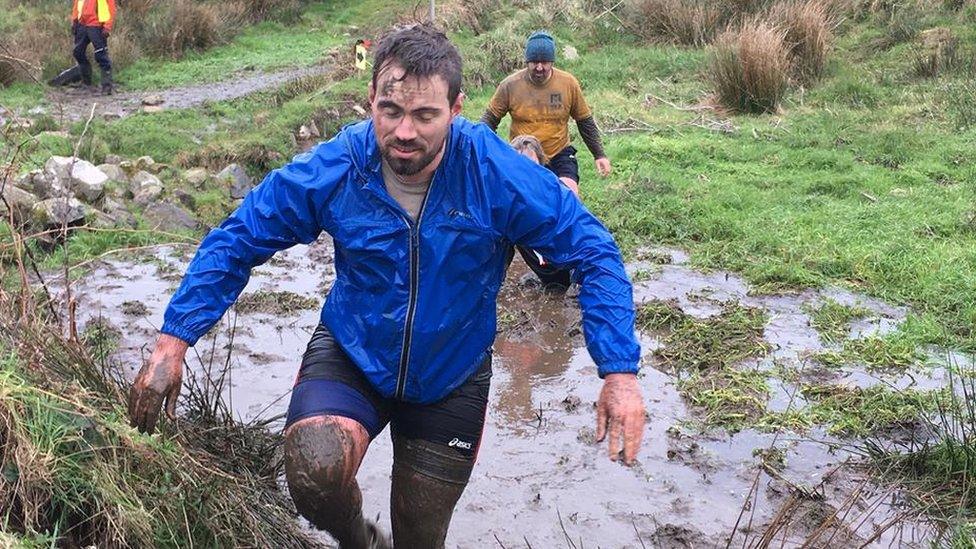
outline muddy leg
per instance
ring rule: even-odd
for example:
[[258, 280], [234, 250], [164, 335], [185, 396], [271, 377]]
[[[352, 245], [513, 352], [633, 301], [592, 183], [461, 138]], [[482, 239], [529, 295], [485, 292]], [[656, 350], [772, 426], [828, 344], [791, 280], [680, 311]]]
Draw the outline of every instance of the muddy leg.
[[298, 511], [315, 526], [329, 532], [340, 544], [342, 548], [366, 548], [370, 542], [370, 533], [362, 515], [362, 496], [355, 477], [369, 443], [369, 437], [364, 427], [354, 420], [336, 416], [317, 416], [300, 420], [290, 427], [285, 436], [285, 470], [289, 490]]
[[420, 547], [436, 549], [443, 548], [451, 519], [457, 502], [466, 486], [474, 461], [452, 453], [449, 448], [444, 448], [422, 440], [413, 440], [394, 436], [394, 458], [391, 506], [393, 537], [395, 547]]

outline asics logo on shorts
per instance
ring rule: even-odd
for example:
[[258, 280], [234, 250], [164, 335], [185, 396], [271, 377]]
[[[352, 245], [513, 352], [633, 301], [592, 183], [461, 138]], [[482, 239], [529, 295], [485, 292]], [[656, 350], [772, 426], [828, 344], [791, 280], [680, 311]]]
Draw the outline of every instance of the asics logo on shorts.
[[449, 447], [455, 447], [463, 449], [470, 450], [473, 445], [469, 442], [462, 441], [455, 437], [448, 444]]

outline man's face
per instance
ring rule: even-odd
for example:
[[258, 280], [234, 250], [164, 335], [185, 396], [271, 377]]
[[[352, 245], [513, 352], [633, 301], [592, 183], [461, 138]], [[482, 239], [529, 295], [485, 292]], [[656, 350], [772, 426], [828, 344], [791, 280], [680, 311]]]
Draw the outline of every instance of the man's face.
[[383, 157], [393, 171], [402, 176], [415, 175], [428, 168], [431, 173], [440, 161], [442, 151], [453, 117], [461, 112], [462, 96], [458, 96], [453, 105], [448, 102], [448, 84], [439, 74], [430, 78], [404, 77], [404, 69], [396, 63], [391, 63], [378, 74], [375, 88], [370, 84], [369, 95], [375, 132]]
[[542, 84], [546, 82], [552, 72], [553, 63], [545, 61], [536, 62], [530, 61], [527, 64], [531, 80], [537, 84]]

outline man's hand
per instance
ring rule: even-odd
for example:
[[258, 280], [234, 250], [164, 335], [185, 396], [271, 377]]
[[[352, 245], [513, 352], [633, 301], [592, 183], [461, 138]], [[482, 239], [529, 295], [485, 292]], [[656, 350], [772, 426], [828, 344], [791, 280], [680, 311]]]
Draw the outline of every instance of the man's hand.
[[606, 375], [597, 405], [597, 441], [602, 443], [609, 430], [609, 455], [611, 460], [617, 461], [621, 448], [620, 440], [623, 436], [623, 457], [626, 464], [631, 465], [636, 458], [642, 439], [645, 422], [645, 409], [639, 385], [635, 374], [620, 373]]
[[182, 384], [182, 368], [184, 357], [188, 347], [187, 343], [173, 336], [161, 334], [149, 360], [144, 364], [136, 378], [130, 391], [128, 411], [131, 425], [146, 433], [152, 433], [158, 420], [160, 409], [165, 399], [167, 417], [175, 420], [176, 404]]
[[607, 177], [611, 173], [612, 169], [611, 164], [609, 159], [605, 157], [596, 158], [595, 162], [598, 173], [603, 177]]
[[108, 39], [110, 36], [110, 30], [107, 29], [103, 27], [102, 29], [102, 33], [105, 40], [109, 40]]

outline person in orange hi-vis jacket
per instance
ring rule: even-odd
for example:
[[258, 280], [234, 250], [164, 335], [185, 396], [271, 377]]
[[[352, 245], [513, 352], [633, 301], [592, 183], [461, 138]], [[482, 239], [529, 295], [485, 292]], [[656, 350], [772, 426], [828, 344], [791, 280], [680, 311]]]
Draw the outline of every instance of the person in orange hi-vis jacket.
[[116, 11], [116, 0], [72, 0], [72, 13], [71, 17], [74, 40], [73, 54], [81, 71], [82, 81], [87, 86], [92, 86], [92, 68], [86, 53], [89, 43], [93, 46], [95, 59], [101, 70], [101, 90], [103, 94], [109, 95], [113, 93], [114, 87], [111, 62], [108, 53], [108, 39], [113, 27]]

